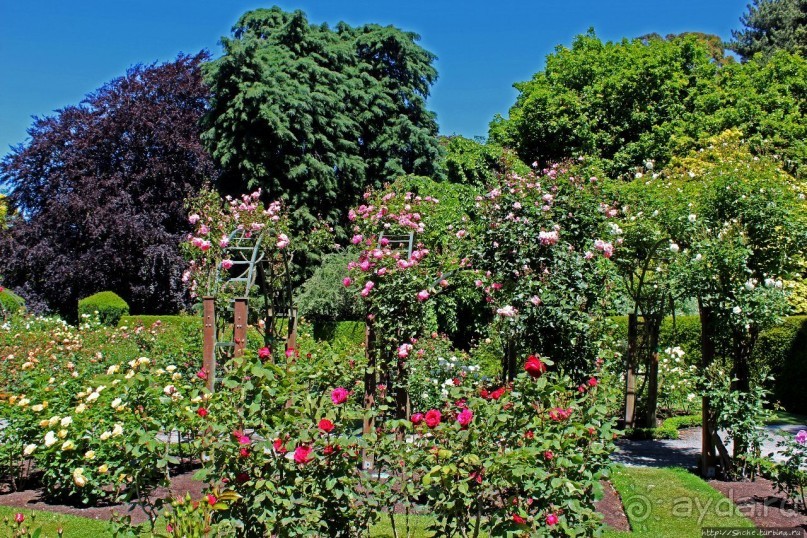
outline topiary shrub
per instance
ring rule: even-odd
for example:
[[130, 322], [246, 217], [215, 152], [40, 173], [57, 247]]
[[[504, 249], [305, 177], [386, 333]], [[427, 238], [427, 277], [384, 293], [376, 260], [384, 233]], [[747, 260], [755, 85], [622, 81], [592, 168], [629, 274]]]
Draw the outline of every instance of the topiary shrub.
[[90, 296], [79, 301], [78, 308], [79, 319], [84, 315], [94, 316], [97, 311], [99, 319], [104, 325], [117, 326], [119, 321], [122, 316], [129, 315], [129, 306], [122, 298], [113, 292], [109, 291], [103, 291]]
[[0, 287], [0, 311], [12, 314], [25, 309], [25, 301], [19, 296], [7, 289]]

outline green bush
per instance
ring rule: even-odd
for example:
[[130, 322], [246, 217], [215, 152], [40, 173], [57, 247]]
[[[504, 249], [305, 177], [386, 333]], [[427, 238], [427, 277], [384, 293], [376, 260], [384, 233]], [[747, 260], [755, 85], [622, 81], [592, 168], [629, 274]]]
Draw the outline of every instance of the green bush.
[[673, 440], [679, 438], [678, 430], [685, 428], [701, 426], [702, 421], [701, 415], [686, 415], [671, 417], [665, 420], [659, 428], [635, 428], [626, 430], [625, 436], [634, 439], [669, 439]]
[[311, 277], [304, 284], [300, 293], [297, 298], [297, 303], [299, 315], [311, 321], [328, 320], [362, 319], [364, 307], [357, 293], [347, 290], [343, 282], [344, 278], [348, 276], [347, 264], [359, 256], [351, 248], [344, 251], [327, 255]]
[[15, 313], [25, 308], [25, 301], [19, 296], [7, 289], [3, 289], [0, 293], [0, 310], [10, 313]]
[[109, 291], [103, 291], [95, 294], [79, 301], [78, 308], [79, 318], [85, 315], [93, 316], [97, 311], [99, 319], [103, 324], [116, 327], [121, 317], [129, 314], [129, 306], [123, 299], [113, 292]]
[[[807, 374], [807, 316], [790, 316], [780, 325], [762, 332], [756, 345], [753, 356], [753, 363], [758, 370], [767, 369], [774, 379], [773, 383], [770, 387], [772, 400], [777, 401], [791, 413], [807, 413], [807, 401], [797, 380], [804, 379]], [[688, 364], [700, 364], [701, 354], [700, 345], [700, 321], [698, 316], [679, 316], [674, 319], [666, 318], [661, 326], [660, 347], [679, 346], [685, 350]], [[616, 325], [613, 334], [614, 338], [626, 347], [627, 343], [627, 316], [612, 318]]]
[[315, 321], [313, 325], [313, 334], [315, 339], [321, 341], [325, 341], [331, 344], [338, 344], [359, 347], [365, 344], [366, 323], [357, 321]]

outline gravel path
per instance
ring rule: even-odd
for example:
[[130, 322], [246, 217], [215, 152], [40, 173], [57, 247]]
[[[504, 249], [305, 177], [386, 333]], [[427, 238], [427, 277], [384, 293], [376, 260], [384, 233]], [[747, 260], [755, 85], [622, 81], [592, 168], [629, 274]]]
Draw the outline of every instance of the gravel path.
[[[679, 430], [679, 440], [637, 440], [621, 439], [616, 442], [618, 450], [611, 456], [614, 462], [630, 466], [661, 467], [677, 466], [685, 468], [693, 468], [697, 466], [697, 460], [701, 450], [701, 427]], [[770, 425], [765, 428], [769, 435], [769, 439], [764, 443], [762, 452], [765, 456], [773, 452], [775, 461], [781, 459], [776, 446], [777, 442], [784, 437], [791, 437], [801, 430], [807, 430], [807, 425]], [[732, 443], [728, 442], [725, 447], [731, 453]], [[725, 435], [720, 436], [725, 439]]]

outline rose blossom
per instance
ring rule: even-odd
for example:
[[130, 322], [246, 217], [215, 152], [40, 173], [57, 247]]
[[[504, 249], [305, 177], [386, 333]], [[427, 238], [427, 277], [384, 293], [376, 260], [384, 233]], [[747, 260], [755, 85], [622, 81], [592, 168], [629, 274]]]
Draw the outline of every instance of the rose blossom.
[[270, 357], [271, 357], [271, 349], [267, 346], [260, 349], [259, 349], [258, 353], [258, 357], [261, 359], [266, 359]]
[[436, 427], [440, 424], [442, 416], [439, 410], [431, 409], [425, 415], [425, 421], [428, 427], [432, 429]]
[[350, 277], [345, 277], [342, 282], [345, 287], [347, 287], [351, 285], [353, 281], [352, 280]]
[[805, 430], [800, 430], [795, 436], [795, 441], [798, 443], [803, 445], [807, 443], [807, 431]]
[[534, 355], [530, 355], [527, 360], [524, 368], [527, 373], [533, 378], [539, 378], [546, 370], [546, 365], [542, 362], [538, 356]]
[[332, 390], [331, 397], [332, 401], [335, 405], [339, 405], [347, 401], [349, 393], [344, 387], [338, 387]]
[[512, 518], [515, 523], [521, 525], [522, 525], [526, 524], [526, 520], [519, 515], [517, 514], [513, 514]]
[[283, 249], [287, 247], [290, 243], [290, 241], [287, 235], [282, 233], [278, 235], [278, 239], [276, 245], [278, 249]]
[[206, 417], [209, 413], [209, 412], [206, 408], [202, 407], [201, 407], [197, 409], [197, 415], [202, 418]]
[[221, 268], [225, 270], [229, 270], [233, 265], [233, 261], [229, 259], [226, 259], [221, 262]]
[[419, 292], [418, 291], [417, 297], [418, 301], [422, 302], [427, 300], [430, 296], [427, 290], [424, 289]]
[[330, 433], [334, 428], [334, 424], [331, 420], [323, 418], [319, 421], [318, 426], [319, 429], [326, 433]]
[[557, 524], [559, 520], [558, 519], [557, 515], [553, 514], [555, 513], [551, 513], [547, 515], [545, 520], [548, 526], [553, 526]]
[[278, 438], [273, 441], [273, 446], [274, 450], [280, 454], [285, 454], [287, 451], [282, 440]]
[[414, 413], [411, 417], [410, 419], [413, 425], [418, 425], [422, 423], [424, 419], [424, 417], [423, 413]]
[[465, 408], [459, 413], [457, 417], [457, 421], [465, 430], [471, 422], [473, 418], [473, 412], [469, 408]]
[[311, 456], [312, 448], [307, 446], [299, 446], [295, 449], [294, 456], [294, 461], [298, 464], [303, 465], [307, 463], [311, 460]]

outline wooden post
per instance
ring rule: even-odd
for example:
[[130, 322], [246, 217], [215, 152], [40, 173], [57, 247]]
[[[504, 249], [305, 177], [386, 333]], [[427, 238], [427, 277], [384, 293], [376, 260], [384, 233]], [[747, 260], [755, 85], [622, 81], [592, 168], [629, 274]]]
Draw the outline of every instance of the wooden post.
[[[364, 404], [365, 416], [363, 422], [363, 434], [367, 435], [375, 431], [375, 421], [373, 416], [375, 404], [377, 385], [377, 362], [376, 351], [374, 348], [375, 335], [371, 323], [366, 324], [365, 341], [367, 364], [364, 374]], [[371, 455], [367, 453], [365, 448], [362, 458], [364, 469], [373, 469], [373, 460]]]
[[628, 319], [628, 344], [626, 356], [626, 378], [625, 401], [625, 414], [624, 418], [625, 424], [625, 428], [631, 428], [635, 427], [636, 400], [636, 364], [637, 342], [638, 331], [637, 330], [637, 318], [636, 314], [629, 314]]
[[215, 342], [216, 338], [215, 331], [215, 298], [207, 296], [203, 298], [203, 367], [207, 374], [207, 388], [212, 392], [215, 384], [215, 369], [216, 365], [215, 356]]
[[[710, 477], [714, 476], [715, 453], [713, 435], [717, 435], [712, 430], [710, 403], [708, 398], [703, 397], [702, 402], [702, 445], [700, 465], [700, 469], [702, 477]], [[706, 372], [707, 368], [712, 364], [715, 353], [713, 314], [711, 308], [700, 306], [701, 332], [702, 372]]]
[[[647, 387], [648, 385], [647, 400], [646, 426], [652, 428], [657, 427], [658, 384], [659, 376], [659, 362], [658, 343], [661, 320], [661, 316], [657, 314], [647, 315], [644, 325], [646, 342], [648, 342], [650, 356], [647, 371]], [[650, 332], [649, 336], [646, 331]]]
[[288, 336], [286, 344], [286, 350], [292, 349], [296, 351], [297, 331], [297, 307], [292, 307], [289, 312], [288, 325]]
[[236, 298], [234, 301], [234, 346], [233, 357], [239, 357], [243, 355], [246, 344], [248, 319], [247, 298]]

